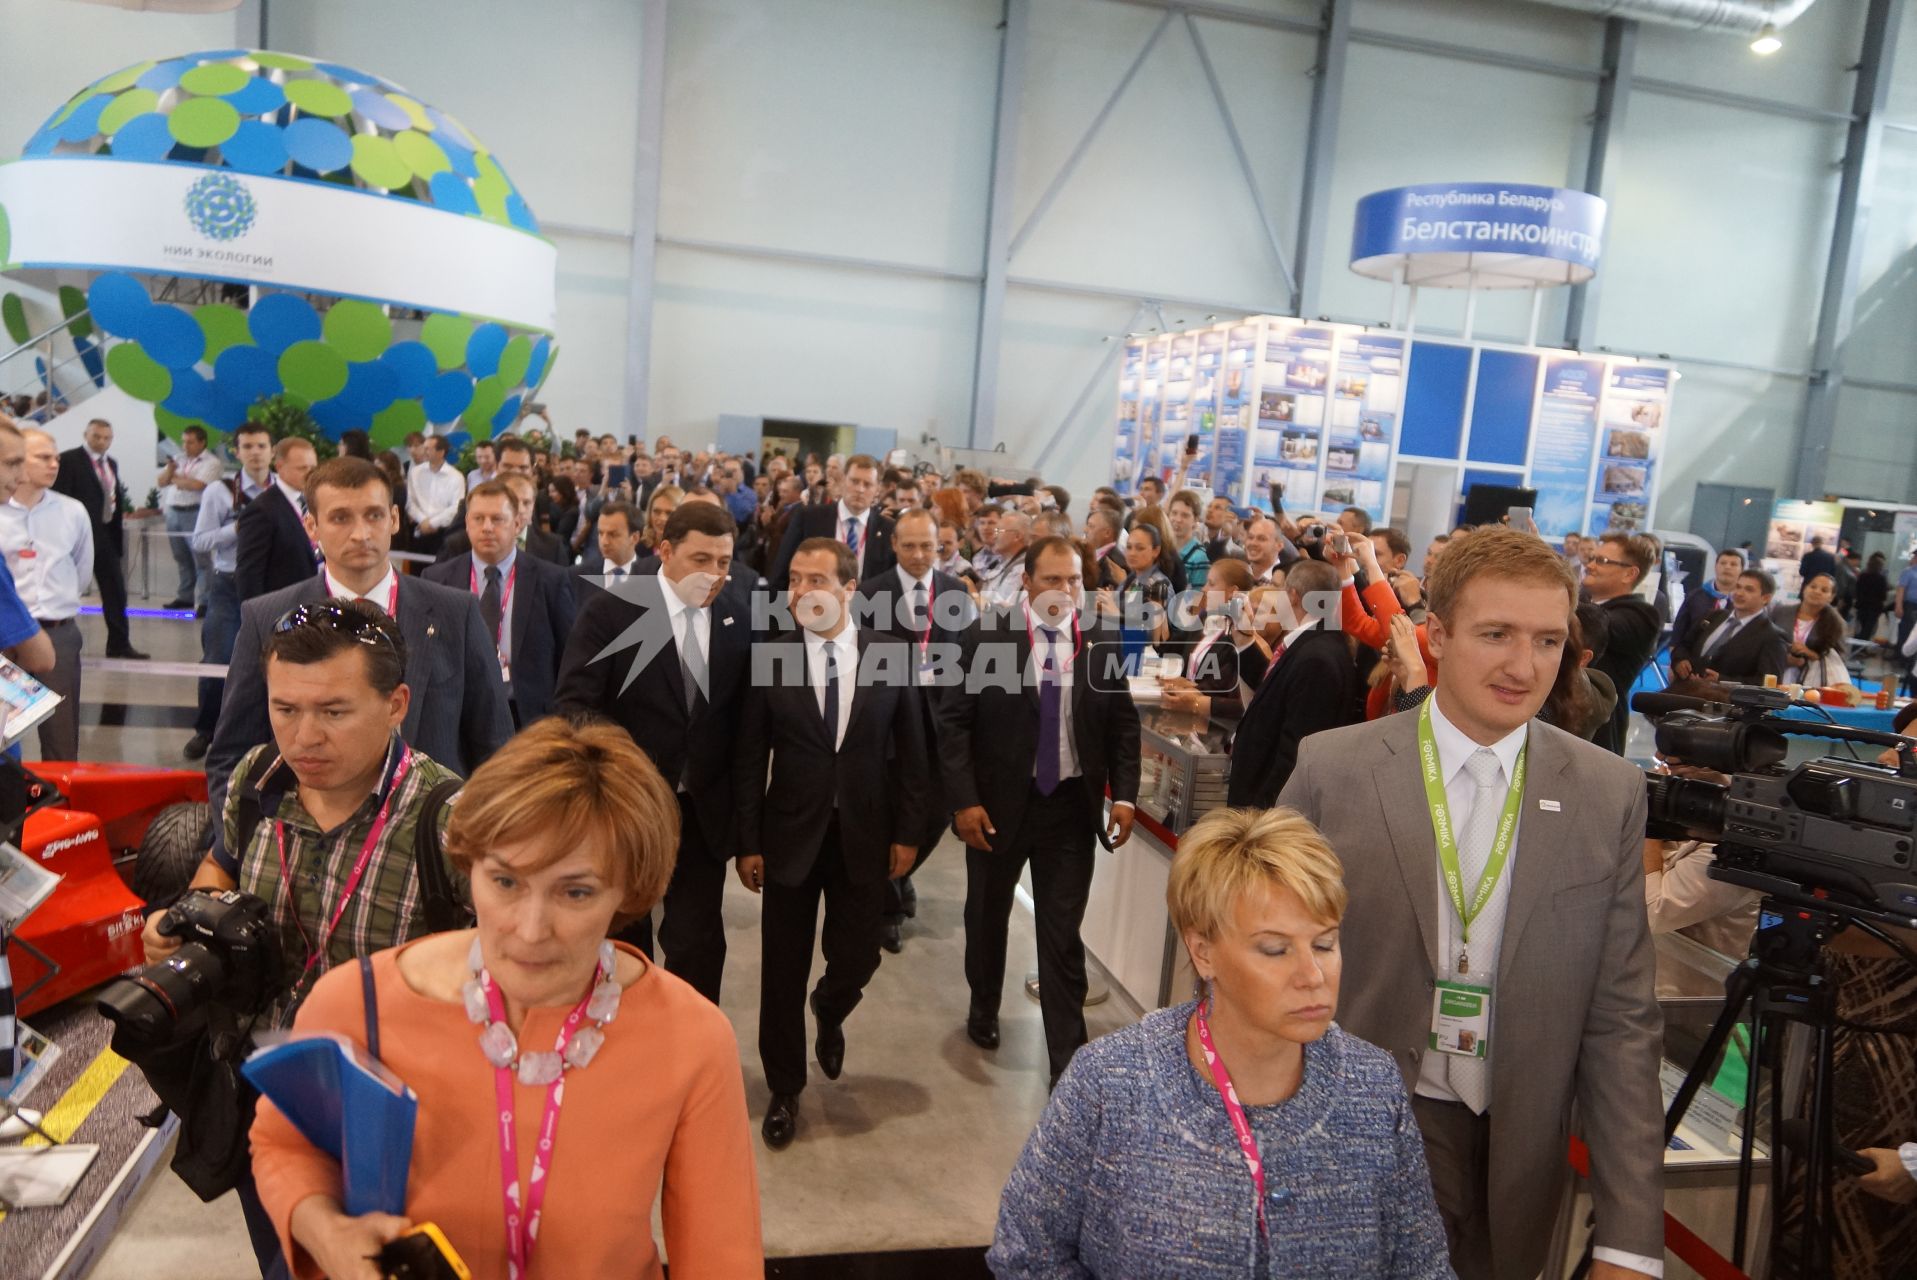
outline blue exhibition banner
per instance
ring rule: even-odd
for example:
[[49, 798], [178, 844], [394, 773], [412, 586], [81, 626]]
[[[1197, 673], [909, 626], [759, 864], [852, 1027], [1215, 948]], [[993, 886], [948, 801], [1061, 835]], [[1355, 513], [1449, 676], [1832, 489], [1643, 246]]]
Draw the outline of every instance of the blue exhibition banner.
[[1578, 283], [1596, 273], [1607, 212], [1604, 200], [1583, 191], [1522, 184], [1473, 182], [1428, 184], [1384, 190], [1365, 196], [1357, 204], [1350, 265], [1362, 274], [1388, 277], [1405, 255], [1506, 254], [1570, 263], [1569, 283]]
[[1358, 334], [1346, 336], [1339, 345], [1330, 424], [1325, 453], [1325, 487], [1320, 501], [1326, 509], [1354, 506], [1365, 509], [1378, 524], [1386, 521], [1386, 490], [1402, 398], [1405, 338], [1397, 336]]
[[1253, 503], [1269, 510], [1271, 484], [1283, 484], [1285, 502], [1293, 511], [1317, 507], [1328, 384], [1335, 330], [1303, 326], [1296, 321], [1268, 319], [1259, 358], [1257, 426], [1253, 444]]
[[1606, 383], [1602, 417], [1602, 457], [1590, 500], [1593, 528], [1636, 530], [1649, 527], [1649, 507], [1655, 491], [1655, 471], [1661, 452], [1672, 381], [1671, 369], [1630, 364], [1613, 365]]
[[1554, 540], [1584, 530], [1591, 482], [1591, 466], [1599, 400], [1604, 381], [1604, 361], [1561, 356], [1546, 360], [1536, 412], [1529, 484], [1536, 489], [1535, 520], [1543, 537]]
[[1211, 487], [1219, 395], [1223, 372], [1227, 332], [1224, 326], [1200, 331], [1197, 335], [1197, 351], [1190, 416], [1192, 433], [1198, 436], [1199, 451], [1187, 471], [1188, 487], [1203, 489]]
[[1246, 457], [1246, 445], [1254, 420], [1254, 398], [1258, 328], [1252, 324], [1235, 324], [1228, 329], [1226, 359], [1218, 400], [1218, 440], [1213, 492], [1230, 497], [1235, 504], [1241, 501]]

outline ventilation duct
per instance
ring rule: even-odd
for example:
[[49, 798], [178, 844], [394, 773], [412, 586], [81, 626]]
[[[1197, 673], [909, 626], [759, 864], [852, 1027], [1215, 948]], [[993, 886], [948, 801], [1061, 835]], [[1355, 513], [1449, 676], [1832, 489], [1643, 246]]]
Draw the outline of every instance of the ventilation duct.
[[1780, 32], [1803, 15], [1816, 0], [1776, 0], [1775, 4], [1756, 0], [1538, 0], [1542, 3], [1608, 18], [1626, 19], [1691, 29], [1757, 36], [1767, 28]]

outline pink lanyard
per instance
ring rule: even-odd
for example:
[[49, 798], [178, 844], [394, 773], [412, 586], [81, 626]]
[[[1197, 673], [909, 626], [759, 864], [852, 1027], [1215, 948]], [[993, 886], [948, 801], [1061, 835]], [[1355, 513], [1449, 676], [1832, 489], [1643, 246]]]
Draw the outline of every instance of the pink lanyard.
[[[516, 1103], [513, 1067], [495, 1067], [495, 1080], [500, 1136], [503, 1209], [505, 1218], [509, 1265], [509, 1280], [522, 1280], [527, 1272], [537, 1236], [556, 1146], [556, 1127], [563, 1100], [564, 1072], [547, 1087], [546, 1101], [523, 1204], [520, 1189], [516, 1143]], [[563, 1063], [566, 1047], [584, 1016], [592, 995], [592, 987], [564, 1020], [553, 1048]], [[506, 1021], [503, 1001], [488, 972], [482, 971], [481, 980], [492, 1022], [502, 1024]], [[603, 971], [596, 973], [593, 986], [606, 976]]]
[[[513, 569], [508, 573], [502, 590], [501, 603], [501, 627], [503, 628], [505, 616], [509, 607], [517, 572], [517, 561], [515, 557]], [[470, 587], [474, 595], [480, 594], [480, 584], [478, 572], [478, 561], [472, 563]], [[500, 632], [495, 630], [495, 648], [499, 646], [501, 638]]]
[[1237, 1098], [1229, 1073], [1217, 1052], [1210, 1033], [1206, 1012], [1206, 1002], [1201, 1002], [1194, 1014], [1194, 1021], [1201, 1047], [1251, 1175], [1257, 1198], [1257, 1221], [1261, 1234], [1268, 1238], [1269, 1232], [1265, 1215], [1265, 1175], [1257, 1143], [1244, 1108]]
[[[404, 748], [382, 804], [333, 913], [316, 948], [307, 934], [295, 908], [290, 912], [309, 951], [301, 976], [302, 982], [325, 953], [367, 869], [387, 822], [392, 801], [409, 771], [411, 748]], [[283, 890], [291, 899], [292, 879], [284, 837], [284, 823], [275, 819], [274, 830]]]

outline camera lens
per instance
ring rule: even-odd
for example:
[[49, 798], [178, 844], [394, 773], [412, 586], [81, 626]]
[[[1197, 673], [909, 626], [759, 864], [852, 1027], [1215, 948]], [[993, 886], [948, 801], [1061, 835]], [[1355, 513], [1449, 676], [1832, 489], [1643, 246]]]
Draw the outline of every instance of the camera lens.
[[172, 1038], [175, 1026], [190, 1018], [212, 999], [226, 978], [226, 965], [219, 954], [200, 942], [186, 943], [169, 959], [146, 967], [134, 976], [113, 980], [98, 998], [98, 1010], [116, 1026], [116, 1040], [122, 1033], [138, 1043], [159, 1044]]

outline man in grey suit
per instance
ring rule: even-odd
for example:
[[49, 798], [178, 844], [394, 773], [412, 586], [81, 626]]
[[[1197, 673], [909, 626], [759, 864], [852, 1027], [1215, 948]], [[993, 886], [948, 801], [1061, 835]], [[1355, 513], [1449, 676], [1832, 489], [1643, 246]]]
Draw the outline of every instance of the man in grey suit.
[[1437, 690], [1421, 709], [1307, 738], [1280, 800], [1318, 824], [1342, 858], [1351, 902], [1341, 931], [1345, 970], [1338, 1017], [1345, 1029], [1394, 1053], [1411, 1090], [1455, 1267], [1462, 1280], [1532, 1280], [1541, 1270], [1565, 1185], [1573, 1103], [1590, 1152], [1596, 1222], [1594, 1278], [1662, 1272], [1661, 1025], [1641, 882], [1646, 793], [1642, 774], [1623, 760], [1535, 719], [1558, 671], [1578, 586], [1563, 562], [1540, 538], [1492, 527], [1451, 543], [1429, 582], [1428, 641], [1439, 662]]
[[388, 556], [399, 519], [390, 484], [376, 465], [346, 455], [319, 465], [308, 478], [306, 523], [326, 557], [319, 575], [246, 602], [228, 673], [219, 720], [206, 760], [210, 794], [218, 813], [231, 770], [250, 748], [271, 740], [271, 723], [260, 662], [264, 641], [277, 620], [293, 606], [333, 597], [365, 598], [395, 616], [406, 641], [405, 683], [414, 693], [400, 733], [408, 744], [464, 776], [513, 735], [497, 652], [471, 593], [395, 572]]

